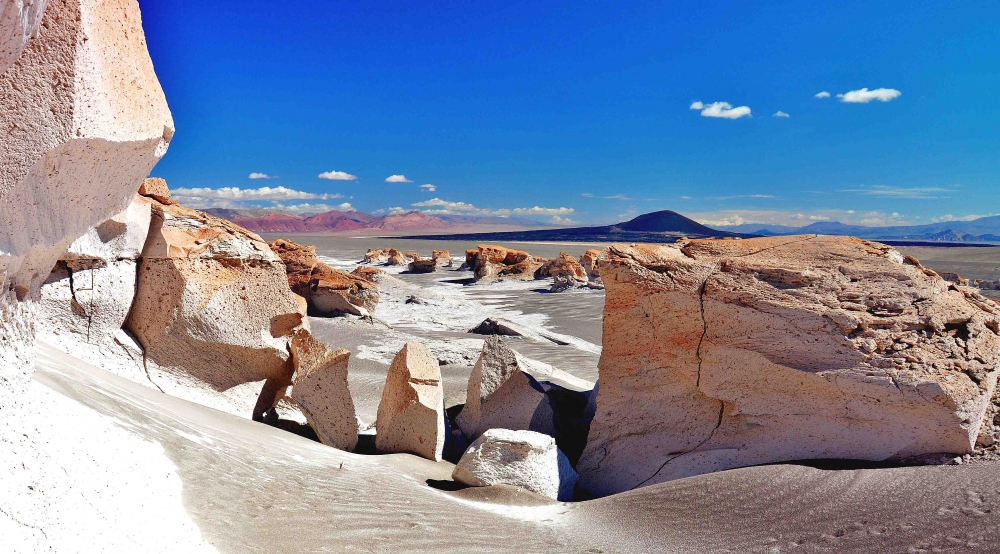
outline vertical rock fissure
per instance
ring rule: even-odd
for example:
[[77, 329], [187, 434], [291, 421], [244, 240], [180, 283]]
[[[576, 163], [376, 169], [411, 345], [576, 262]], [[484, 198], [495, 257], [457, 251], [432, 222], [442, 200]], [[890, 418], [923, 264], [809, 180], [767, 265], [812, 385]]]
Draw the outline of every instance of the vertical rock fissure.
[[721, 400], [716, 400], [720, 403], [718, 417], [715, 425], [707, 437], [692, 448], [674, 455], [669, 458], [648, 478], [635, 485], [632, 489], [639, 488], [654, 478], [670, 463], [681, 456], [694, 452], [709, 442], [713, 438], [715, 433], [721, 426], [723, 420], [725, 409], [725, 403]]

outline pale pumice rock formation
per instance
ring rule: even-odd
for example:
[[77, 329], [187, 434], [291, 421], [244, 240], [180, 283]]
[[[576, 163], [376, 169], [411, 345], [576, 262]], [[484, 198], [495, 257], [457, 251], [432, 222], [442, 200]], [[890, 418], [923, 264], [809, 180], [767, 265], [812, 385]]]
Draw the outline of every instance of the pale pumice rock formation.
[[41, 288], [41, 297], [38, 304], [40, 333], [53, 342], [59, 342], [53, 335], [74, 335], [76, 339], [94, 345], [99, 345], [109, 340], [121, 329], [130, 311], [135, 294], [137, 261], [147, 237], [151, 219], [151, 203], [145, 198], [136, 194], [127, 210], [94, 227], [71, 244]]
[[290, 344], [295, 370], [294, 380], [290, 396], [301, 410], [323, 444], [346, 451], [353, 451], [358, 442], [358, 421], [347, 379], [350, 353], [345, 350], [333, 350], [307, 333], [298, 331]]
[[426, 347], [418, 343], [407, 343], [395, 358], [389, 368], [377, 414], [375, 444], [378, 451], [384, 453], [410, 453], [437, 461], [441, 461], [445, 438], [444, 396], [438, 360]]
[[178, 204], [178, 202], [172, 198], [167, 184], [164, 178], [145, 178], [139, 188], [138, 194], [147, 197], [152, 198], [163, 204], [172, 205]]
[[466, 404], [455, 420], [466, 437], [473, 441], [488, 429], [496, 428], [536, 431], [556, 438], [560, 444], [564, 444], [578, 456], [586, 435], [586, 426], [581, 420], [589, 391], [594, 385], [545, 364], [526, 359], [512, 349], [498, 336], [490, 336], [485, 342], [480, 356], [468, 381]]
[[463, 455], [453, 471], [452, 477], [455, 481], [478, 487], [504, 484], [523, 488], [555, 500], [570, 501], [574, 496], [574, 489], [579, 477], [564, 454], [558, 449], [553, 438], [543, 434], [524, 430], [490, 429], [472, 443]]
[[577, 466], [584, 490], [603, 495], [678, 478], [737, 467], [789, 460], [827, 458], [885, 460], [939, 452], [971, 453], [996, 385], [1000, 306], [969, 289], [949, 283], [887, 246], [850, 237], [808, 236], [731, 240], [693, 240], [670, 246], [613, 245], [599, 266], [607, 291], [597, 407], [585, 451]]
[[[61, 0], [49, 2], [36, 37], [29, 41], [18, 59], [0, 75], [0, 127], [6, 130], [0, 139], [0, 252], [0, 270], [5, 270], [19, 298], [37, 297], [38, 288], [67, 246], [94, 225], [125, 209], [143, 178], [163, 155], [174, 132], [173, 122], [147, 51], [136, 0]], [[31, 21], [40, 5], [32, 2], [23, 21]], [[3, 15], [5, 32], [10, 30], [7, 17], [18, 17], [14, 6], [10, 15]], [[23, 32], [15, 29], [8, 36]]]
[[593, 281], [599, 282], [601, 280], [598, 267], [598, 261], [602, 253], [602, 251], [598, 249], [589, 249], [584, 252], [580, 259], [582, 265], [587, 273], [588, 277]]
[[16, 61], [19, 57], [31, 38], [37, 34], [48, 0], [6, 0], [0, 7], [0, 73], [2, 73]]
[[552, 293], [578, 287], [584, 287], [589, 285], [589, 277], [586, 270], [575, 257], [564, 252], [560, 252], [558, 257], [547, 261], [540, 267], [538, 272], [540, 277], [551, 277], [553, 281], [551, 288]]
[[230, 222], [178, 205], [166, 205], [152, 200], [152, 223], [139, 265], [136, 296], [125, 327], [141, 342], [151, 380], [168, 393], [203, 403], [202, 396], [231, 396], [231, 406], [241, 415], [259, 418], [270, 406], [261, 406], [253, 390], [260, 391], [260, 381], [289, 382], [293, 371], [289, 358], [288, 345], [291, 335], [303, 326], [304, 317], [297, 298], [289, 288], [284, 265], [261, 238]]
[[[504, 281], [525, 281], [535, 279], [536, 271], [547, 261], [541, 258], [536, 258], [523, 251], [508, 249], [504, 247], [495, 245], [479, 245], [474, 260], [473, 270], [477, 281], [485, 282]], [[467, 252], [467, 263], [471, 261]]]
[[315, 246], [300, 245], [286, 239], [279, 239], [268, 243], [271, 250], [277, 254], [286, 267], [288, 282], [292, 291], [307, 300], [310, 314], [321, 316], [328, 316], [340, 313], [350, 313], [356, 315], [368, 315], [375, 310], [379, 300], [379, 286], [364, 278], [333, 268], [318, 259], [315, 253]]

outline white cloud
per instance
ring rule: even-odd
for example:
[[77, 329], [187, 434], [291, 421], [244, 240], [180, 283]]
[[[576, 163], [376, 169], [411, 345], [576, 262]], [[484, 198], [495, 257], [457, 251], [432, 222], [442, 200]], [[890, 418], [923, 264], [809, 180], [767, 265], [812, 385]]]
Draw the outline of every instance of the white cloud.
[[202, 200], [262, 201], [275, 200], [324, 200], [342, 198], [341, 194], [322, 194], [299, 191], [280, 186], [278, 187], [263, 187], [255, 189], [242, 189], [238, 187], [204, 188], [178, 188], [171, 191], [172, 196], [176, 197], [181, 203]]
[[469, 203], [448, 201], [438, 198], [434, 198], [429, 200], [415, 203], [411, 206], [422, 208], [432, 208], [428, 210], [423, 210], [427, 213], [447, 215], [459, 214], [504, 217], [517, 216], [564, 216], [574, 213], [575, 209], [566, 207], [550, 208], [536, 206], [530, 207], [493, 209], [489, 208], [479, 208]]
[[568, 218], [565, 218], [555, 215], [550, 219], [551, 223], [558, 225], [562, 225], [566, 226], [573, 225], [577, 224], [577, 222]]
[[252, 180], [265, 179], [269, 179], [273, 178], [273, 177], [265, 173], [253, 172], [254, 173], [250, 173], [248, 178]]
[[857, 193], [865, 195], [907, 199], [936, 199], [941, 197], [943, 193], [951, 192], [950, 189], [942, 187], [896, 187], [880, 185], [868, 187], [861, 187], [849, 189], [843, 189], [839, 192]]
[[592, 193], [582, 193], [581, 196], [584, 197], [590, 198], [594, 198], [596, 196]]
[[412, 181], [408, 179], [403, 175], [391, 175], [385, 179], [385, 182], [392, 183], [411, 183]]
[[283, 211], [296, 214], [310, 214], [323, 213], [331, 211], [352, 212], [357, 210], [349, 203], [345, 202], [337, 205], [319, 204], [315, 204], [307, 203], [286, 205], [276, 204], [273, 205], [274, 208]]
[[353, 181], [357, 179], [357, 176], [341, 171], [327, 171], [329, 172], [324, 172], [318, 175], [318, 178], [326, 180], [347, 181]]
[[683, 195], [679, 197], [679, 198], [683, 200], [691, 200], [692, 198], [691, 196]]
[[436, 186], [432, 184], [424, 184], [419, 186], [419, 188], [426, 192], [435, 192], [436, 190]]
[[789, 118], [790, 116], [789, 114], [779, 110], [775, 114], [774, 112], [773, 117], [778, 118]]
[[828, 98], [832, 95], [828, 92], [826, 91], [822, 91], [814, 95], [814, 98], [821, 99]]
[[710, 212], [689, 213], [684, 214], [710, 227], [718, 227], [738, 225], [745, 223], [768, 225], [806, 226], [812, 223], [834, 221], [855, 225], [878, 226], [903, 225], [912, 223], [909, 218], [897, 212], [864, 211], [833, 209], [819, 209], [807, 211], [785, 210], [750, 210], [741, 209]]
[[691, 104], [689, 109], [696, 110], [701, 110], [701, 115], [704, 117], [729, 119], [733, 120], [745, 117], [752, 117], [751, 110], [748, 106], [742, 106], [734, 108], [732, 105], [726, 102], [716, 102], [709, 104], [705, 104], [699, 101]]
[[888, 102], [899, 97], [902, 93], [898, 90], [893, 89], [881, 88], [870, 90], [866, 88], [850, 91], [846, 93], [836, 95], [841, 102], [848, 103], [868, 103], [874, 100], [884, 102]]
[[605, 199], [620, 200], [628, 200], [632, 199], [623, 194], [616, 194], [614, 195], [604, 197]]
[[970, 221], [978, 219], [985, 217], [989, 217], [996, 214], [983, 214], [959, 216], [955, 216], [951, 214], [948, 214], [943, 216], [932, 218], [931, 221], [935, 223], [959, 221]]

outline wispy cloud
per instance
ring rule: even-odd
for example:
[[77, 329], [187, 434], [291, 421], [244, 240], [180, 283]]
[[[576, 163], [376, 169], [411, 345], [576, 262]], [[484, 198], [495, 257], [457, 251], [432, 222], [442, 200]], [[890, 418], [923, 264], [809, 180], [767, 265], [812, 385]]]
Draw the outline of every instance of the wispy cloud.
[[773, 114], [773, 117], [778, 118], [790, 118], [790, 115], [787, 113], [780, 110]]
[[345, 181], [353, 181], [357, 179], [357, 176], [341, 171], [327, 171], [329, 172], [324, 172], [318, 175], [318, 178], [326, 180]]
[[743, 195], [720, 196], [708, 197], [712, 200], [723, 201], [737, 199], [772, 199], [777, 197], [773, 195], [763, 194], [741, 194]]
[[699, 212], [685, 214], [693, 219], [711, 227], [726, 227], [749, 223], [765, 225], [805, 226], [812, 223], [838, 221], [846, 224], [872, 226], [906, 225], [912, 222], [910, 218], [897, 212], [831, 209], [801, 210], [725, 210], [710, 212]]
[[448, 201], [438, 198], [411, 204], [415, 207], [424, 208], [424, 213], [445, 215], [458, 214], [492, 216], [500, 217], [521, 216], [529, 216], [561, 217], [574, 213], [576, 209], [564, 207], [555, 208], [539, 207], [501, 208], [497, 209], [477, 207], [469, 203], [457, 201]]
[[606, 199], [619, 200], [631, 200], [631, 198], [623, 194], [617, 194], [613, 195], [604, 197], [602, 197]]
[[282, 211], [297, 214], [304, 214], [308, 213], [312, 214], [332, 211], [349, 212], [358, 211], [349, 203], [345, 202], [337, 205], [321, 204], [311, 204], [311, 203], [275, 205], [273, 207]]
[[596, 196], [592, 193], [582, 193], [581, 196], [584, 197], [590, 198], [594, 198]]
[[385, 179], [385, 182], [390, 183], [411, 183], [412, 181], [408, 179], [403, 175], [391, 175]]
[[265, 173], [253, 172], [254, 173], [250, 173], [248, 178], [252, 180], [265, 179], [272, 179], [273, 177]]
[[841, 189], [840, 192], [854, 193], [858, 194], [905, 199], [936, 199], [946, 195], [952, 190], [944, 187], [896, 187], [880, 185], [875, 186]]
[[695, 101], [688, 107], [692, 110], [700, 110], [700, 114], [704, 117], [729, 119], [733, 120], [745, 117], [752, 117], [751, 110], [748, 106], [744, 106], [734, 107], [730, 104], [726, 102], [716, 102], [708, 104], [699, 101]]
[[997, 214], [988, 214], [969, 215], [961, 216], [955, 216], [951, 214], [947, 214], [939, 217], [932, 218], [931, 221], [937, 223], [959, 221], [970, 221], [986, 217], [990, 217]]
[[419, 187], [422, 191], [427, 192], [435, 192], [437, 187], [433, 184], [424, 184]]
[[841, 102], [848, 103], [868, 103], [874, 100], [882, 102], [888, 102], [902, 95], [901, 91], [895, 89], [881, 88], [870, 90], [866, 88], [854, 90], [842, 94], [838, 94], [837, 97]]
[[818, 99], [822, 99], [831, 97], [830, 93], [826, 91], [822, 91], [814, 95], [814, 98]]
[[692, 198], [692, 197], [687, 195], [683, 195], [679, 197], [682, 200], [691, 200]]

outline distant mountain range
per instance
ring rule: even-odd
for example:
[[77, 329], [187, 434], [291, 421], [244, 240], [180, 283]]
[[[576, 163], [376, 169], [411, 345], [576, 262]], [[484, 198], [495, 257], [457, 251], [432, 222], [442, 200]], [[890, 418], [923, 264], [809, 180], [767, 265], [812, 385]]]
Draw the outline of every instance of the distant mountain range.
[[347, 212], [333, 211], [312, 215], [298, 215], [276, 210], [262, 209], [234, 209], [212, 208], [203, 210], [210, 214], [227, 219], [251, 231], [262, 233], [400, 233], [421, 233], [429, 231], [465, 230], [506, 228], [525, 229], [547, 227], [540, 223], [528, 219], [451, 215], [429, 215], [419, 211], [383, 216], [377, 216], [361, 212]]
[[672, 242], [683, 236], [694, 238], [717, 237], [744, 237], [751, 236], [742, 233], [712, 229], [673, 211], [665, 210], [642, 215], [629, 221], [613, 225], [586, 227], [534, 230], [511, 232], [501, 232], [425, 235], [420, 238], [447, 240], [493, 241], [557, 241], [580, 242]]
[[762, 224], [744, 224], [736, 226], [716, 227], [721, 230], [765, 236], [808, 234], [849, 235], [873, 240], [892, 241], [910, 241], [968, 243], [1000, 243], [1000, 216], [991, 216], [968, 221], [954, 221], [921, 225], [874, 227], [844, 224], [839, 222], [818, 222], [802, 227]]

